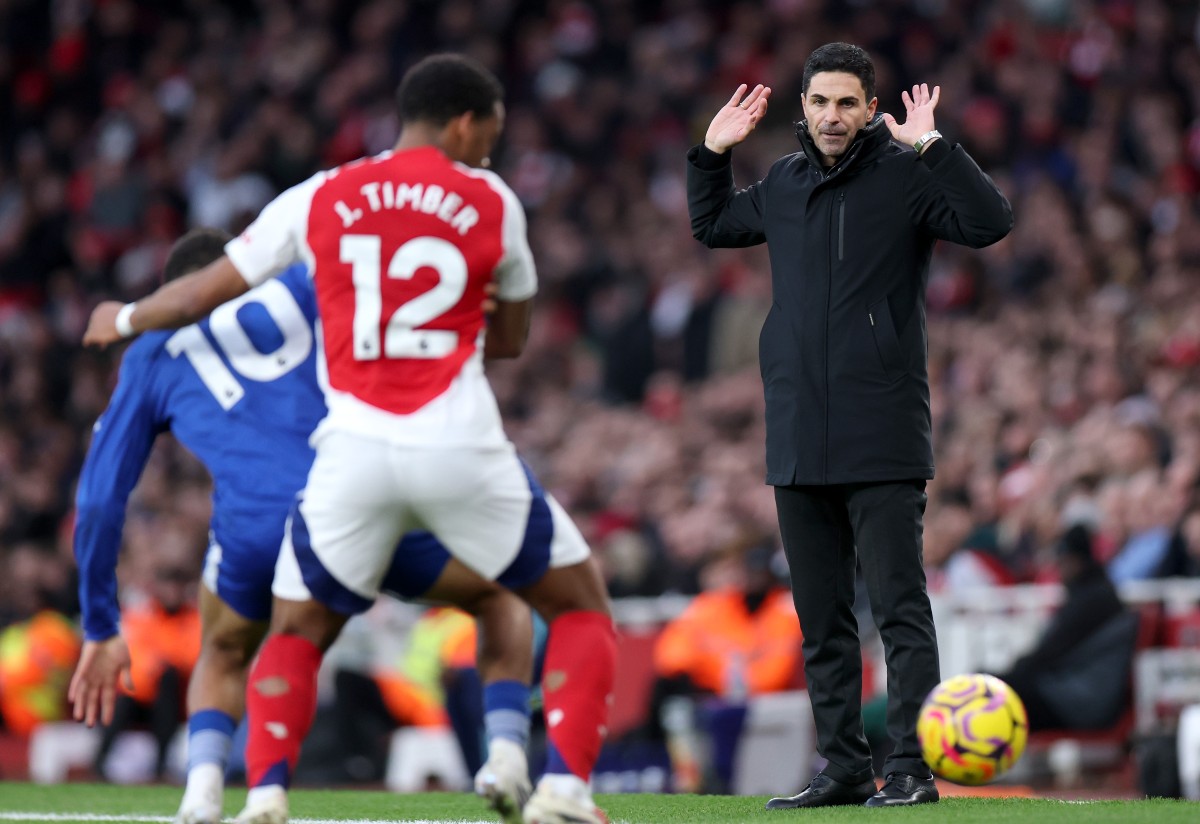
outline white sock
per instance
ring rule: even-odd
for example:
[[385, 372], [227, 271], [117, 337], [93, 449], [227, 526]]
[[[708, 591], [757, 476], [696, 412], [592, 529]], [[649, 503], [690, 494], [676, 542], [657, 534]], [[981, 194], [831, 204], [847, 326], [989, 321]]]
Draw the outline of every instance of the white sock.
[[253, 806], [260, 802], [274, 802], [279, 795], [286, 797], [286, 789], [281, 785], [264, 785], [256, 787], [250, 788], [247, 795], [246, 802], [247, 807]]
[[213, 799], [219, 804], [223, 794], [224, 771], [219, 764], [212, 763], [202, 763], [194, 766], [188, 771], [184, 796], [185, 805], [190, 800], [205, 801]]
[[545, 786], [551, 794], [562, 797], [568, 797], [587, 803], [592, 802], [591, 790], [589, 784], [573, 774], [547, 773], [540, 779], [539, 786]]
[[506, 738], [495, 738], [488, 742], [489, 752], [489, 760], [494, 756], [502, 759], [505, 758], [515, 760], [519, 759], [524, 760], [525, 756], [524, 748], [514, 741]]

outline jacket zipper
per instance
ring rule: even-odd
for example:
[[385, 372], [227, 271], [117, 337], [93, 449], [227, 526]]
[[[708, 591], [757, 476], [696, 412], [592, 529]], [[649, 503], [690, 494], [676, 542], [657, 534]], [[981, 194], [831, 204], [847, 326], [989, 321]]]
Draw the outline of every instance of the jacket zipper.
[[[828, 476], [829, 432], [830, 399], [829, 362], [829, 337], [834, 265], [832, 248], [827, 272], [828, 276], [827, 285], [824, 338], [825, 342], [824, 351], [824, 413], [823, 426], [824, 430], [823, 445], [822, 482], [827, 482]], [[839, 219], [838, 260], [842, 259], [840, 220]], [[838, 201], [844, 211], [844, 192], [839, 192]], [[831, 200], [830, 218], [832, 224], [833, 212], [833, 205]]]
[[841, 262], [844, 258], [844, 229], [845, 215], [844, 192], [839, 192], [838, 227], [838, 261]]

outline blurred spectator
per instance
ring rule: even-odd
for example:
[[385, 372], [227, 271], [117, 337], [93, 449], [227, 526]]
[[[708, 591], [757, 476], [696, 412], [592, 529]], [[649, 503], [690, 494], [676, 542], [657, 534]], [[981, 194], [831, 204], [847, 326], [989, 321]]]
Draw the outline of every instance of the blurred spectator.
[[1007, 672], [998, 675], [1018, 693], [1026, 707], [1031, 732], [1046, 729], [1102, 729], [1111, 726], [1129, 705], [1130, 674], [1138, 629], [1138, 615], [1123, 605], [1105, 571], [1093, 556], [1091, 532], [1081, 524], [1069, 528], [1062, 536], [1055, 551], [1065, 595], [1033, 649], [1018, 659]]
[[73, 621], [57, 607], [59, 587], [68, 586], [69, 577], [62, 574], [68, 567], [42, 543], [24, 542], [12, 548], [7, 557], [0, 556], [0, 688], [0, 726], [18, 735], [28, 736], [38, 724], [69, 718], [66, 694], [71, 672], [81, 649], [81, 636]]
[[186, 695], [188, 682], [200, 649], [201, 632], [199, 611], [197, 607], [198, 559], [205, 544], [202, 534], [178, 524], [167, 524], [156, 530], [154, 554], [141, 598], [127, 598], [121, 614], [122, 631], [129, 647], [133, 689], [117, 696], [112, 723], [103, 728], [95, 763], [97, 775], [106, 776], [108, 757], [118, 737], [131, 729], [148, 727], [156, 742], [157, 752], [153, 775], [160, 780], [164, 774], [170, 742], [186, 719]]
[[[801, 636], [790, 591], [777, 575], [773, 564], [781, 556], [774, 541], [737, 542], [724, 556], [707, 564], [703, 591], [693, 599], [684, 612], [665, 627], [655, 644], [654, 662], [657, 679], [652, 695], [650, 713], [652, 727], [658, 723], [671, 696], [700, 696], [697, 706], [700, 724], [713, 739], [711, 772], [704, 789], [727, 793], [731, 784], [737, 744], [745, 718], [747, 701], [757, 695], [794, 688], [801, 683]], [[673, 746], [672, 760], [689, 757]]]
[[78, 657], [81, 642], [77, 629], [70, 619], [55, 610], [44, 609], [24, 620], [15, 622], [0, 630], [0, 718], [5, 729], [19, 736], [28, 736], [39, 724], [62, 720], [69, 716], [66, 694], [71, 672]]
[[[338, 670], [335, 676], [335, 701], [332, 712], [337, 723], [344, 778], [356, 781], [377, 781], [383, 778], [389, 750], [390, 732], [401, 726], [450, 727], [451, 719], [447, 711], [447, 686], [464, 670], [475, 670], [476, 629], [474, 620], [464, 612], [451, 607], [430, 607], [418, 620], [409, 634], [403, 654], [392, 668], [379, 668], [366, 675], [347, 669]], [[481, 709], [472, 730], [473, 739], [465, 742], [464, 755], [472, 775], [481, 765], [479, 738], [483, 718]], [[476, 676], [472, 682], [478, 693], [480, 682]]]
[[1200, 509], [1190, 509], [1183, 517], [1173, 538], [1171, 551], [1163, 570], [1165, 576], [1193, 577], [1200, 578]]
[[778, 552], [773, 543], [761, 542], [711, 563], [706, 570], [707, 585], [680, 616], [667, 624], [655, 646], [655, 668], [659, 677], [681, 683], [688, 692], [722, 696], [736, 702], [753, 695], [786, 689], [797, 682], [801, 639], [799, 628], [788, 623], [795, 615], [788, 588], [780, 582], [771, 565]]
[[1172, 527], [1179, 515], [1170, 511], [1171, 497], [1160, 481], [1160, 472], [1156, 469], [1144, 469], [1129, 479], [1125, 491], [1126, 500], [1125, 505], [1126, 540], [1108, 565], [1108, 573], [1115, 584], [1157, 577], [1167, 561], [1172, 535]]
[[950, 497], [944, 497], [931, 506], [925, 522], [924, 549], [928, 592], [933, 593], [962, 593], [976, 587], [1012, 585], [1017, 578], [996, 553], [993, 545], [988, 547], [990, 534], [973, 522], [967, 501]]

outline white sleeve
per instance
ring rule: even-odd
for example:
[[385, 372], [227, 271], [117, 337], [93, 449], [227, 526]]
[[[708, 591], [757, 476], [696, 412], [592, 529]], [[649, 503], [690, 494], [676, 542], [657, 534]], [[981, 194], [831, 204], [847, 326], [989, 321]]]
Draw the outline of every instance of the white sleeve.
[[496, 268], [497, 299], [510, 302], [520, 302], [533, 297], [537, 291], [536, 269], [528, 242], [526, 217], [523, 206], [514, 192], [495, 173], [488, 173], [489, 184], [501, 195], [504, 205], [502, 232], [503, 255]]
[[252, 288], [276, 275], [301, 258], [301, 250], [305, 242], [309, 213], [313, 195], [326, 178], [326, 172], [320, 172], [307, 180], [285, 191], [268, 204], [249, 227], [225, 246], [225, 253], [238, 271]]

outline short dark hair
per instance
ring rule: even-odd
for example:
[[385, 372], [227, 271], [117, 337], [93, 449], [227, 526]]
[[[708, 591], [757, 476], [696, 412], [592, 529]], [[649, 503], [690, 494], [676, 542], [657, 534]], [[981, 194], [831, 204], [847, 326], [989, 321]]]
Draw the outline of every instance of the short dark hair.
[[397, 100], [400, 116], [403, 122], [422, 121], [442, 126], [454, 118], [470, 112], [482, 117], [494, 114], [496, 104], [503, 100], [503, 87], [494, 74], [477, 61], [460, 54], [437, 54], [421, 60], [406, 72], [397, 91]]
[[224, 253], [224, 247], [232, 239], [232, 235], [225, 230], [214, 228], [197, 228], [189, 231], [176, 241], [168, 254], [163, 271], [163, 281], [168, 282], [203, 268], [221, 257]]
[[802, 91], [806, 96], [812, 79], [815, 74], [823, 72], [842, 72], [852, 74], [860, 80], [866, 95], [866, 103], [875, 97], [875, 71], [872, 59], [866, 51], [860, 47], [842, 42], [834, 42], [822, 46], [813, 51], [805, 63], [802, 79]]
[[1069, 527], [1060, 537], [1055, 547], [1056, 554], [1060, 558], [1072, 557], [1086, 564], [1091, 564], [1096, 562], [1093, 550], [1093, 535], [1088, 526], [1082, 523], [1076, 523]]

